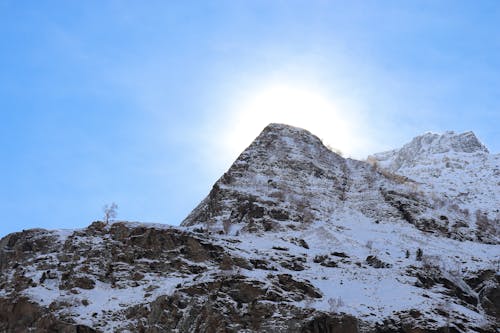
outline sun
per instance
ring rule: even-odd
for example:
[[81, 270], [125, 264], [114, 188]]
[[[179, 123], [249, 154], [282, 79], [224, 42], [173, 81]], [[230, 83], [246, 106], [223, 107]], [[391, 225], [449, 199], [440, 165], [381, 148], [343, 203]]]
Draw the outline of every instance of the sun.
[[348, 154], [356, 144], [356, 138], [354, 128], [354, 114], [351, 107], [346, 105], [341, 99], [335, 99], [317, 87], [288, 83], [271, 83], [249, 91], [239, 100], [235, 104], [229, 118], [229, 129], [225, 134], [223, 140], [227, 150], [234, 156], [246, 148], [268, 123], [282, 123], [307, 129], [319, 137], [327, 144]]

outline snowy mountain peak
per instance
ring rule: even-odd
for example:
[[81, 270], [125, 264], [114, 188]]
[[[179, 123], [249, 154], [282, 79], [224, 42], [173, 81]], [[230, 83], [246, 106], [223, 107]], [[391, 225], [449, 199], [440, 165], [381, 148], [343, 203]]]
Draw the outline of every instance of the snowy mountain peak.
[[[183, 226], [200, 226], [207, 230], [232, 234], [243, 232], [274, 232], [288, 229], [299, 230], [306, 228], [318, 221], [330, 221], [339, 217], [341, 211], [356, 211], [373, 220], [405, 221], [422, 230], [443, 232], [449, 237], [459, 239], [475, 239], [476, 235], [470, 232], [471, 224], [465, 222], [469, 217], [459, 217], [464, 222], [457, 227], [432, 218], [433, 195], [425, 196], [419, 194], [423, 190], [433, 193], [433, 189], [419, 186], [417, 179], [393, 172], [388, 172], [364, 162], [344, 158], [328, 149], [318, 138], [306, 130], [281, 124], [269, 124], [214, 185], [208, 196], [196, 207], [182, 223]], [[449, 193], [478, 202], [476, 193], [470, 192], [470, 197], [464, 196], [464, 183], [453, 192], [442, 186], [446, 191], [438, 195], [446, 201]], [[481, 195], [482, 203], [489, 203], [492, 199]], [[494, 239], [480, 235], [483, 241], [494, 241]], [[447, 133], [445, 137], [454, 138], [455, 134]], [[468, 175], [459, 179], [475, 179]], [[416, 142], [429, 142], [425, 138]]]
[[[267, 158], [277, 159], [290, 158], [302, 158], [314, 159], [319, 158], [318, 154], [322, 153], [321, 149], [326, 149], [320, 139], [315, 135], [304, 129], [288, 125], [275, 123], [271, 123], [263, 129], [261, 133], [246, 150], [242, 153], [240, 157], [235, 163], [251, 154], [254, 155], [261, 150], [266, 153]], [[278, 154], [273, 156], [273, 154]]]
[[447, 131], [442, 134], [431, 133], [429, 132], [416, 137], [399, 149], [397, 149], [372, 155], [368, 159], [373, 161], [376, 160], [384, 167], [392, 171], [396, 171], [405, 167], [413, 167], [418, 164], [423, 160], [430, 158], [435, 158], [436, 155], [471, 154], [489, 154], [488, 150], [479, 140], [473, 132], [457, 133], [453, 131]]
[[281, 123], [270, 123], [263, 129], [259, 136], [264, 135], [267, 133], [280, 133], [284, 134], [289, 133], [303, 133], [308, 135], [315, 136], [314, 135], [305, 129], [285, 124]]
[[472, 132], [457, 133], [452, 131], [448, 131], [442, 134], [427, 133], [415, 138], [401, 148], [390, 151], [375, 154], [368, 157], [368, 162], [386, 171], [407, 177], [419, 183], [419, 189], [435, 196], [437, 195], [454, 201], [458, 204], [463, 204], [470, 209], [478, 209], [487, 211], [491, 207], [497, 206], [500, 201], [500, 193], [498, 189], [500, 185], [500, 154], [490, 154], [488, 150]]
[[481, 143], [472, 131], [461, 133], [457, 133], [453, 131], [447, 131], [442, 134], [431, 133], [427, 133], [421, 136], [414, 138], [407, 146], [418, 147], [419, 152], [440, 153], [445, 153], [450, 151], [466, 153], [483, 152], [488, 154], [488, 149]]
[[343, 196], [346, 174], [346, 161], [323, 145], [320, 139], [306, 130], [282, 124], [270, 124], [262, 132], [237, 159], [226, 173], [218, 180], [205, 200], [183, 221], [181, 225], [211, 224], [211, 228], [222, 229], [223, 221], [231, 221], [247, 230], [276, 230], [284, 222], [300, 222], [307, 214], [307, 219], [312, 219], [314, 214], [305, 211], [310, 204], [310, 197], [325, 197], [326, 202], [334, 202]]

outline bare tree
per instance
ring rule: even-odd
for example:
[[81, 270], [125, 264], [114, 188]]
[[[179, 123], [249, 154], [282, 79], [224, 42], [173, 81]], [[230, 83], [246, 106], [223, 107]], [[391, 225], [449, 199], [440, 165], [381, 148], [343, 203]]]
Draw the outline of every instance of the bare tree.
[[231, 221], [228, 219], [224, 220], [223, 221], [223, 229], [225, 234], [228, 235], [230, 231], [231, 227]]
[[103, 206], [104, 217], [104, 221], [107, 223], [109, 223], [109, 221], [115, 218], [116, 218], [117, 214], [118, 205], [114, 202], [109, 205], [107, 204]]

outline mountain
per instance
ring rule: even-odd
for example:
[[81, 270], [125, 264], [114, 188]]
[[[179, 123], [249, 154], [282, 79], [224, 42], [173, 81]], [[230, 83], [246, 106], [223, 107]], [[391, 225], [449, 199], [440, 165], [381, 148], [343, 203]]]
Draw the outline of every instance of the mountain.
[[123, 222], [105, 223], [98, 220], [85, 229], [49, 231], [37, 229], [11, 234], [0, 240], [0, 332], [17, 332], [33, 330], [40, 332], [438, 332], [497, 332], [500, 317], [499, 230], [498, 197], [500, 193], [498, 155], [491, 155], [472, 133], [424, 134], [400, 149], [371, 156], [365, 161], [346, 159], [331, 151], [316, 136], [305, 130], [281, 124], [269, 124], [214, 185], [208, 195], [178, 227], [155, 224]]
[[400, 149], [377, 154], [369, 157], [368, 161], [379, 165], [388, 171], [406, 176], [418, 182], [420, 188], [430, 194], [434, 194], [452, 201], [470, 209], [479, 209], [490, 214], [499, 212], [498, 208], [500, 201], [500, 154], [490, 154], [488, 150], [476, 137], [472, 132], [468, 132], [459, 134], [454, 132], [447, 132], [441, 135], [429, 133], [417, 137]]

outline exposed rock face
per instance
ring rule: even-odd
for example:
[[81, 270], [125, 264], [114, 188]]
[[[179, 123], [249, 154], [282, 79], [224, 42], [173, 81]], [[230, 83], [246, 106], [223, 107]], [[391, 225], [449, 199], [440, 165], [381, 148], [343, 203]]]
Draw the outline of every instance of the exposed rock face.
[[359, 332], [358, 323], [355, 317], [345, 316], [340, 318], [323, 314], [314, 318], [308, 322], [301, 328], [301, 333], [333, 333], [337, 332], [350, 333], [355, 333]]
[[[465, 209], [484, 201], [457, 201], [457, 207], [441, 203], [454, 195], [453, 191], [432, 191], [431, 187], [411, 179], [411, 163], [390, 162], [405, 154], [392, 153], [377, 159], [379, 166], [343, 158], [324, 147], [319, 139], [305, 130], [271, 123], [214, 186], [207, 198], [186, 218], [181, 227], [125, 222], [111, 223], [95, 222], [85, 229], [72, 231], [29, 230], [9, 235], [0, 240], [0, 332], [301, 332], [496, 332], [500, 310], [500, 276], [498, 270], [499, 239], [490, 229], [495, 226], [494, 211], [485, 209], [477, 226], [475, 214], [466, 214]], [[411, 143], [407, 150], [430, 156], [455, 154], [454, 159], [472, 161], [469, 156], [482, 156], [492, 163], [486, 148], [470, 133], [459, 135], [448, 133], [444, 137], [425, 135]], [[484, 164], [485, 174], [498, 167]]]
[[51, 311], [43, 308], [25, 297], [7, 298], [0, 299], [0, 332], [27, 332], [31, 329], [41, 333], [61, 332], [62, 333], [90, 333], [97, 331], [84, 325], [73, 324], [62, 321], [49, 312]]
[[312, 222], [317, 218], [316, 210], [311, 207], [311, 198], [316, 197], [334, 207], [344, 199], [348, 187], [347, 180], [348, 176], [347, 161], [326, 148], [317, 137], [304, 130], [278, 124], [271, 124], [265, 128], [259, 136], [238, 158], [231, 167], [214, 186], [209, 195], [184, 221], [181, 225], [207, 224], [220, 229], [226, 220], [247, 231], [256, 231], [283, 230], [287, 223], [295, 226], [304, 222]]

